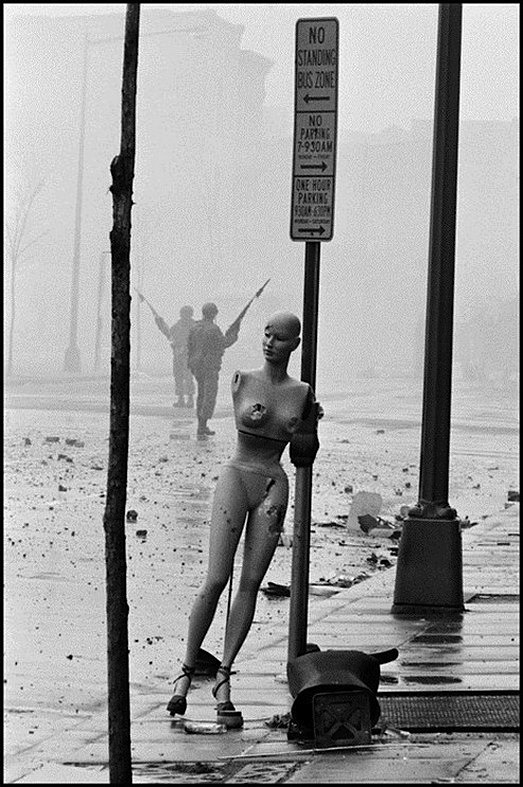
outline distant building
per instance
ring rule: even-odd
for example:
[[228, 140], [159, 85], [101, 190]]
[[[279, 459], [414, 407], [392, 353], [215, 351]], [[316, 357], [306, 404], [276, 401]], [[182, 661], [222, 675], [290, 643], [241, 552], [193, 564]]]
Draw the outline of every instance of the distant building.
[[[433, 120], [413, 119], [409, 130], [392, 128], [366, 136], [339, 128], [334, 239], [321, 247], [320, 334], [332, 348], [332, 361], [355, 373], [370, 368], [381, 369], [383, 374], [422, 373], [427, 292], [433, 140]], [[459, 343], [462, 318], [473, 310], [481, 310], [491, 300], [508, 304], [519, 290], [519, 181], [518, 177], [519, 122], [461, 121], [459, 137], [457, 223], [455, 271], [455, 341]], [[288, 138], [271, 140], [268, 157], [270, 171], [280, 172], [291, 154], [292, 126], [287, 128]], [[287, 215], [275, 210], [267, 215], [270, 225], [287, 224]], [[288, 182], [282, 181], [276, 203], [283, 203], [289, 192]], [[277, 255], [279, 235], [271, 235], [272, 255]], [[280, 117], [280, 127], [289, 119]]]
[[[226, 354], [225, 367], [259, 362], [259, 319], [273, 308], [302, 309], [304, 244], [289, 239], [292, 153], [293, 95], [284, 110], [265, 105], [265, 82], [272, 64], [265, 56], [241, 48], [243, 26], [227, 23], [215, 11], [179, 12], [142, 7], [138, 72], [136, 169], [132, 218], [132, 285], [139, 286], [168, 322], [175, 320], [181, 305], [191, 302], [197, 315], [204, 300], [216, 300], [220, 308], [219, 322], [224, 328], [268, 277], [272, 282], [245, 322], [239, 342]], [[98, 312], [104, 321], [103, 367], [109, 363], [109, 234], [113, 221], [109, 166], [120, 145], [120, 102], [124, 22], [123, 14], [60, 17], [22, 16], [5, 27], [5, 153], [7, 189], [23, 180], [30, 185], [45, 177], [45, 189], [32, 214], [33, 229], [47, 231], [21, 271], [16, 342], [18, 363], [28, 369], [40, 358], [48, 371], [61, 370], [69, 333], [81, 104], [84, 97], [86, 117], [83, 173], [78, 338], [84, 372], [92, 370]], [[318, 381], [336, 374], [342, 380], [369, 368], [384, 373], [421, 373], [426, 298], [432, 163], [432, 119], [413, 119], [409, 129], [391, 127], [367, 136], [339, 128], [334, 231], [333, 241], [322, 244], [320, 295]], [[462, 318], [491, 297], [508, 302], [518, 290], [519, 184], [518, 179], [519, 121], [507, 122], [462, 122], [460, 130], [455, 300], [456, 344]], [[147, 309], [134, 302], [132, 316], [132, 354], [140, 343], [140, 365], [154, 372], [170, 373], [170, 354]], [[87, 62], [85, 89], [81, 77]]]
[[[169, 320], [174, 320], [182, 303], [193, 302], [197, 314], [203, 301], [228, 299], [231, 322], [243, 303], [264, 280], [264, 270], [251, 277], [250, 261], [241, 254], [244, 214], [257, 199], [249, 188], [250, 168], [262, 145], [262, 112], [265, 76], [271, 64], [264, 56], [239, 48], [244, 27], [230, 24], [210, 10], [189, 13], [144, 9], [141, 14], [137, 101], [137, 148], [134, 193], [132, 254], [134, 284], [142, 283], [148, 297]], [[85, 100], [85, 114], [82, 199], [79, 340], [84, 369], [91, 369], [101, 267], [110, 265], [110, 257], [101, 257], [109, 247], [112, 213], [110, 162], [119, 151], [124, 14], [86, 16], [21, 16], [6, 29], [7, 70], [6, 135], [8, 180], [46, 181], [42, 199], [35, 207], [32, 219], [47, 230], [34, 264], [26, 265], [20, 283], [22, 312], [17, 345], [26, 358], [47, 357], [46, 363], [60, 368], [68, 335], [80, 130], [81, 104]], [[149, 347], [148, 362], [162, 367], [165, 350], [149, 315], [143, 317], [142, 342]], [[231, 270], [241, 270], [246, 283], [241, 288]], [[109, 271], [105, 271], [104, 299], [108, 300]], [[51, 345], [45, 335], [46, 327], [55, 340]]]

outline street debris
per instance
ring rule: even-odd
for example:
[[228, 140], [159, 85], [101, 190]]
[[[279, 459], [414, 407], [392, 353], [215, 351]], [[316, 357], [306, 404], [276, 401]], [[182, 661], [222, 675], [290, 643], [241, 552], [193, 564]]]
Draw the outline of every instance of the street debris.
[[391, 561], [385, 557], [380, 557], [374, 552], [367, 558], [367, 562], [377, 566], [382, 566], [385, 568], [390, 568], [392, 565]]
[[369, 514], [365, 514], [358, 517], [360, 528], [363, 532], [368, 533], [375, 528], [396, 529], [396, 526], [391, 522], [380, 517], [374, 517]]
[[348, 588], [370, 577], [370, 573], [363, 571], [352, 577], [342, 575], [331, 578], [322, 578], [315, 584], [341, 588]]
[[[107, 464], [105, 419], [82, 411], [57, 424], [56, 411], [16, 410], [8, 427], [4, 465], [7, 560], [9, 620], [18, 637], [9, 644], [14, 658], [20, 658], [20, 666], [10, 667], [6, 688], [10, 705], [18, 707], [29, 690], [24, 655], [32, 642], [43, 678], [39, 682], [39, 701], [58, 711], [89, 713], [104, 698], [106, 645], [104, 622], [104, 558], [102, 524], [105, 485], [102, 470]], [[182, 638], [192, 602], [204, 580], [209, 533], [210, 501], [218, 469], [230, 454], [230, 440], [198, 445], [190, 428], [173, 450], [169, 438], [170, 423], [137, 418], [130, 455], [127, 505], [140, 504], [140, 511], [126, 508], [129, 603], [133, 637], [140, 640], [130, 653], [134, 685], [168, 692], [173, 659], [182, 655]], [[416, 468], [408, 458], [418, 450], [417, 440], [410, 446], [411, 430], [397, 431], [398, 440], [372, 434], [375, 428], [339, 420], [339, 425], [327, 423], [313, 478], [310, 602], [320, 607], [329, 596], [379, 576], [396, 562], [403, 523], [416, 501], [404, 482], [414, 482]], [[463, 514], [462, 527], [469, 528], [504, 506], [519, 506], [519, 489], [514, 458], [495, 454], [496, 439], [487, 432], [481, 434], [482, 458], [465, 452], [454, 454], [452, 500]], [[291, 551], [282, 547], [292, 545], [292, 507], [285, 522], [290, 534], [282, 533], [260, 597], [250, 636], [252, 642], [286, 617], [290, 597]], [[76, 691], [64, 695], [62, 681], [49, 681], [46, 674], [56, 675], [57, 645], [63, 643], [58, 660], [72, 656], [63, 668]], [[223, 625], [210, 632], [207, 647], [218, 654], [222, 649]], [[284, 731], [287, 720], [283, 711], [265, 724]], [[208, 664], [197, 664], [197, 673], [212, 675], [212, 656]], [[485, 469], [494, 470], [492, 458], [483, 457], [496, 455], [499, 467], [492, 482]], [[225, 622], [226, 593], [219, 609]], [[358, 517], [371, 524], [366, 533]], [[235, 568], [234, 590], [241, 576]], [[471, 485], [479, 483], [480, 489], [472, 493]], [[403, 499], [393, 492], [402, 487]], [[371, 475], [380, 476], [374, 487]], [[366, 594], [364, 584], [355, 591]], [[181, 719], [177, 728], [184, 735]], [[158, 460], [168, 455], [168, 463]]]
[[469, 517], [465, 515], [465, 517], [459, 520], [460, 527], [463, 529], [466, 529], [478, 524], [478, 522], [476, 521], [470, 521]]
[[264, 722], [266, 726], [272, 729], [288, 729], [291, 719], [291, 713], [289, 712], [284, 714], [277, 714], [273, 715], [270, 719]]
[[267, 586], [261, 588], [262, 592], [267, 596], [286, 597], [290, 597], [290, 586], [286, 585], [283, 585], [269, 581]]
[[282, 532], [279, 537], [278, 543], [277, 546], [283, 546], [288, 547], [286, 548], [292, 547], [293, 541], [293, 535]]
[[346, 529], [346, 522], [347, 516], [339, 515], [339, 518], [345, 520], [345, 522], [328, 521], [322, 522], [314, 522], [313, 525], [315, 527], [319, 527], [321, 528], [326, 527], [341, 528]]
[[360, 491], [353, 498], [347, 522], [347, 528], [355, 530], [361, 530], [358, 519], [360, 516], [369, 515], [373, 517], [377, 517], [381, 509], [382, 503], [382, 498], [380, 494], [374, 492]]
[[227, 732], [227, 728], [225, 724], [222, 724], [210, 722], [184, 722], [184, 731], [189, 734], [222, 734]]
[[309, 584], [309, 594], [312, 595], [324, 597], [329, 597], [338, 591], [333, 589], [332, 588], [320, 583]]

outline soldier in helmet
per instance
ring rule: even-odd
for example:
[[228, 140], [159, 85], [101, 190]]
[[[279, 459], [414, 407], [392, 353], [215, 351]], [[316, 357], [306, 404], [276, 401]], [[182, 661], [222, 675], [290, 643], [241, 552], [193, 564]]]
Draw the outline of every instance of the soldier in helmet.
[[216, 304], [209, 302], [202, 306], [202, 319], [196, 322], [189, 333], [188, 342], [188, 365], [197, 382], [197, 399], [196, 406], [198, 422], [197, 437], [212, 436], [215, 432], [207, 426], [207, 421], [212, 417], [215, 407], [218, 389], [219, 377], [224, 351], [237, 341], [241, 322], [235, 321], [224, 334], [215, 322], [218, 311]]
[[179, 310], [179, 319], [170, 329], [162, 317], [155, 315], [155, 321], [158, 327], [170, 342], [173, 354], [173, 373], [175, 384], [176, 400], [172, 406], [194, 408], [194, 399], [195, 383], [187, 362], [188, 354], [188, 349], [187, 345], [189, 333], [195, 322], [193, 318], [193, 307], [186, 305]]

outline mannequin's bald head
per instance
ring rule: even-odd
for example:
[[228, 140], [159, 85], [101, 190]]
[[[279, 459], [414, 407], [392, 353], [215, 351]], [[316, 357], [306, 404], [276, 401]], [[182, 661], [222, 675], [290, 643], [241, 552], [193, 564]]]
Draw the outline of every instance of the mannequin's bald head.
[[266, 321], [262, 345], [266, 362], [273, 368], [277, 367], [286, 369], [290, 356], [300, 344], [300, 336], [301, 324], [299, 318], [291, 312], [283, 311], [274, 314]]
[[276, 331], [282, 331], [290, 338], [294, 339], [300, 337], [301, 327], [301, 323], [298, 317], [293, 313], [285, 311], [280, 311], [272, 315], [267, 321], [266, 328], [270, 328]]

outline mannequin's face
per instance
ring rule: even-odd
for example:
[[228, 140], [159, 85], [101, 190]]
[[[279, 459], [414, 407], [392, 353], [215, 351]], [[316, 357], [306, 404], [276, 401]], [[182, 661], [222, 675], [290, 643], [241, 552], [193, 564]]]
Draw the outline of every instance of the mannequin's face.
[[264, 330], [264, 335], [262, 343], [263, 353], [267, 362], [275, 364], [285, 363], [289, 360], [290, 355], [298, 346], [300, 342], [299, 334], [300, 330], [300, 324], [298, 318], [289, 313], [278, 313], [269, 319]]

